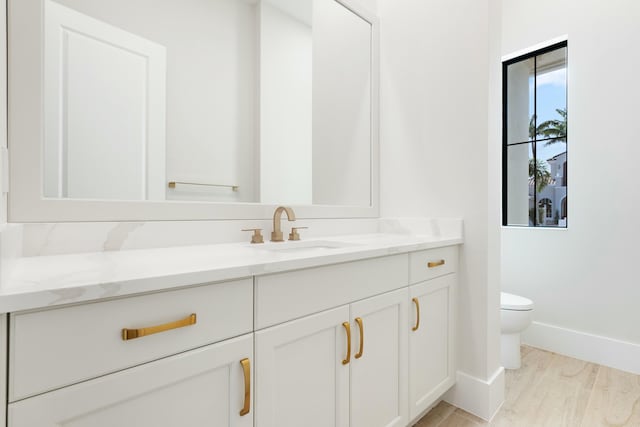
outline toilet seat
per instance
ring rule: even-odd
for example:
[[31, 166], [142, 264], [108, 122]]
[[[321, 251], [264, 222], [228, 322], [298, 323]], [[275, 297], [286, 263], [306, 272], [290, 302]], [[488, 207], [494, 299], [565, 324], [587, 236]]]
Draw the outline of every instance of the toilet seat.
[[505, 292], [501, 292], [501, 310], [518, 311], [529, 311], [533, 309], [533, 301], [527, 298], [521, 296], [510, 294]]

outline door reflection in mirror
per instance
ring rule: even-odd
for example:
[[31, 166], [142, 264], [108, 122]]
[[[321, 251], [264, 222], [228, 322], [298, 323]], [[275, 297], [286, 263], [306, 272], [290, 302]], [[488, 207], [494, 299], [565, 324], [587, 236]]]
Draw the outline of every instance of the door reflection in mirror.
[[43, 193], [46, 198], [242, 202], [371, 206], [371, 93], [372, 33], [371, 24], [335, 0], [44, 0], [44, 102]]

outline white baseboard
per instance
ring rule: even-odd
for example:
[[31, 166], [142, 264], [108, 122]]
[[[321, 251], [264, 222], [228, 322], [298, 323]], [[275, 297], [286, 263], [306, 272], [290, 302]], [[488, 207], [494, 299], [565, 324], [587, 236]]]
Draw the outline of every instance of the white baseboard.
[[455, 386], [448, 391], [444, 396], [444, 400], [451, 404], [483, 419], [488, 421], [492, 419], [504, 402], [505, 390], [505, 385], [504, 368], [500, 367], [491, 377], [489, 380], [483, 380], [459, 371], [457, 373]]
[[632, 343], [564, 328], [539, 322], [534, 322], [522, 335], [522, 342], [531, 346], [558, 353], [572, 357], [640, 375], [640, 344]]

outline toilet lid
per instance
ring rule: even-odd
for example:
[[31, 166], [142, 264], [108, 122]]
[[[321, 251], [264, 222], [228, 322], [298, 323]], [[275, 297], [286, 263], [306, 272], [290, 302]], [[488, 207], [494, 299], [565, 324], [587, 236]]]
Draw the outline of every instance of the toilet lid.
[[505, 292], [501, 292], [501, 309], [506, 310], [526, 311], [533, 309], [533, 302], [529, 299], [521, 296], [510, 294]]

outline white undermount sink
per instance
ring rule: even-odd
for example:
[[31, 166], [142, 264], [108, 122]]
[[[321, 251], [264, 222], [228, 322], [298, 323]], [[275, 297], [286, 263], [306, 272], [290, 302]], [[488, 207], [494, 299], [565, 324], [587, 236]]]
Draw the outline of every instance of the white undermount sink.
[[271, 242], [261, 245], [253, 245], [257, 249], [264, 250], [273, 252], [284, 253], [313, 252], [322, 252], [354, 246], [355, 244], [346, 242], [322, 240], [312, 240], [308, 241]]

